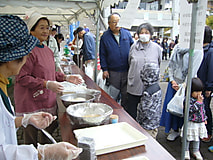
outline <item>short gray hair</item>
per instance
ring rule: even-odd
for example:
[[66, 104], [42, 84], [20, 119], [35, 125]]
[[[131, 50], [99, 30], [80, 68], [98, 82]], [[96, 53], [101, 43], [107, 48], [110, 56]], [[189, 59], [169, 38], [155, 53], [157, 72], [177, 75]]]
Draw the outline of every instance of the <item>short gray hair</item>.
[[146, 29], [151, 33], [149, 34], [153, 35], [154, 30], [153, 26], [149, 23], [144, 23], [140, 25], [139, 25], [136, 31], [138, 35], [139, 35], [141, 31], [144, 27]]
[[119, 15], [117, 16], [121, 17], [119, 13], [115, 12], [111, 14], [108, 16], [108, 22], [109, 22], [112, 16], [115, 15]]

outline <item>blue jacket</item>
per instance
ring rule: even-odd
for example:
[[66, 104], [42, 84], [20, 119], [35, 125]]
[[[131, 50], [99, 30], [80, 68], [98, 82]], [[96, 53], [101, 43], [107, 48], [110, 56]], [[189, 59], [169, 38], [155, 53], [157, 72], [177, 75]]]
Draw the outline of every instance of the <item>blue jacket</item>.
[[112, 32], [109, 27], [109, 29], [106, 31], [105, 31], [101, 38], [100, 43], [100, 48], [99, 52], [100, 56], [100, 61], [101, 67], [103, 71], [109, 71], [124, 72], [128, 71], [128, 59], [130, 48], [131, 46], [134, 42], [129, 31], [125, 29], [121, 28], [120, 31], [120, 36], [119, 45]]
[[88, 32], [84, 34], [83, 47], [82, 45], [83, 53], [83, 57], [84, 61], [91, 60], [95, 59], [96, 46], [94, 36], [89, 32]]
[[213, 46], [210, 44], [208, 45], [204, 47], [203, 46], [204, 55], [203, 60], [200, 67], [198, 71], [198, 77], [200, 78], [204, 85], [204, 90], [207, 91], [213, 91], [213, 73], [212, 75], [213, 67]]

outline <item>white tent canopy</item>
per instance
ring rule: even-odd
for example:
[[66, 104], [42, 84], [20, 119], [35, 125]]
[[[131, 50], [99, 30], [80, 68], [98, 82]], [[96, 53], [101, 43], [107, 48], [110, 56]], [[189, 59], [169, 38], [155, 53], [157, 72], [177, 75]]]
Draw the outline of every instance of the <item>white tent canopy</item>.
[[[96, 23], [96, 37], [100, 36], [99, 35], [99, 20], [102, 19], [101, 14], [100, 14], [103, 8], [108, 7], [112, 4], [118, 3], [120, 1], [118, 0], [0, 0], [0, 15], [3, 14], [10, 14], [17, 15], [23, 18], [27, 12], [37, 11], [43, 15], [47, 16], [50, 21], [54, 24], [69, 25], [74, 21], [80, 21], [82, 13], [86, 13], [85, 14], [90, 16], [92, 10]], [[96, 54], [96, 65], [95, 78], [97, 75], [97, 51]], [[99, 45], [97, 40], [96, 43], [96, 49], [98, 52]], [[96, 83], [96, 78], [95, 81]]]
[[111, 4], [118, 3], [119, 0], [40, 0], [9, 0], [0, 0], [0, 14], [10, 14], [17, 15], [21, 17], [23, 17], [26, 13], [27, 12], [32, 11], [36, 11], [42, 14], [42, 15], [46, 15], [52, 22], [56, 23], [67, 24], [75, 20], [79, 20], [82, 13], [94, 13], [94, 10], [99, 9], [110, 6]]

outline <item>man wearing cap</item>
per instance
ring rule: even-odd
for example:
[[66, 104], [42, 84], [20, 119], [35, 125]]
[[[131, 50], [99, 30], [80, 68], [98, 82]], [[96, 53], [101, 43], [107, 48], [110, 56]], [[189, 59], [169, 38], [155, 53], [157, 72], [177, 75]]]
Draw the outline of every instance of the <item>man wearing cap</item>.
[[83, 60], [85, 64], [86, 68], [85, 66], [85, 73], [92, 79], [94, 79], [94, 74], [95, 58], [96, 46], [94, 37], [92, 33], [90, 32], [86, 32], [82, 27], [78, 27], [76, 30], [77, 33], [79, 38], [83, 40], [82, 50], [83, 54]]
[[[99, 49], [101, 67], [103, 71], [103, 79], [109, 78], [109, 84], [113, 86], [117, 89], [118, 89], [121, 95], [121, 104], [126, 110], [127, 98], [127, 81], [128, 63], [128, 59], [130, 48], [131, 46], [134, 42], [131, 35], [129, 31], [124, 29], [119, 26], [120, 15], [117, 13], [113, 13], [108, 17], [108, 21], [109, 27], [107, 31], [105, 31], [101, 38], [100, 43], [100, 51]], [[115, 98], [116, 101], [120, 97], [119, 95]]]
[[[81, 149], [76, 147], [69, 143], [65, 142], [55, 143], [57, 144], [39, 145], [37, 149], [32, 145], [18, 145], [17, 142], [16, 132], [18, 127], [26, 127], [30, 124], [39, 129], [43, 129], [49, 126], [56, 118], [50, 114], [45, 112], [40, 112], [29, 114], [25, 114], [24, 116], [16, 117], [13, 107], [8, 96], [7, 90], [7, 86], [8, 82], [7, 78], [14, 75], [17, 75], [22, 67], [25, 63], [27, 59], [28, 55], [35, 46], [39, 42], [38, 39], [31, 35], [29, 35], [27, 27], [24, 21], [22, 21], [19, 17], [10, 15], [0, 16], [0, 81], [0, 144], [0, 160], [13, 160], [11, 159], [20, 160], [43, 160], [47, 159], [56, 160], [65, 160], [69, 158], [76, 158], [81, 151]], [[25, 99], [24, 95], [21, 99]]]

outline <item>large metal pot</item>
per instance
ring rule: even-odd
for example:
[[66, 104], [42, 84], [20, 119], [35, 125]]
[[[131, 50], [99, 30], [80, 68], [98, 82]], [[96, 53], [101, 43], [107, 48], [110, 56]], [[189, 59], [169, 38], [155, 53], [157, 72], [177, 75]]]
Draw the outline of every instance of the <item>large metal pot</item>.
[[99, 101], [101, 96], [101, 91], [100, 90], [92, 89], [88, 89], [80, 91], [77, 93], [88, 94], [94, 95], [95, 99], [95, 101]]
[[70, 105], [66, 110], [68, 116], [72, 125], [76, 127], [74, 128], [80, 128], [84, 127], [100, 125], [101, 124], [108, 123], [109, 121], [110, 116], [113, 112], [113, 109], [108, 105], [101, 103], [80, 103], [78, 104]]
[[94, 101], [95, 97], [94, 95], [87, 93], [72, 93], [70, 94], [66, 94], [61, 96], [60, 98], [65, 107], [69, 107], [67, 106], [78, 103], [90, 102]]

